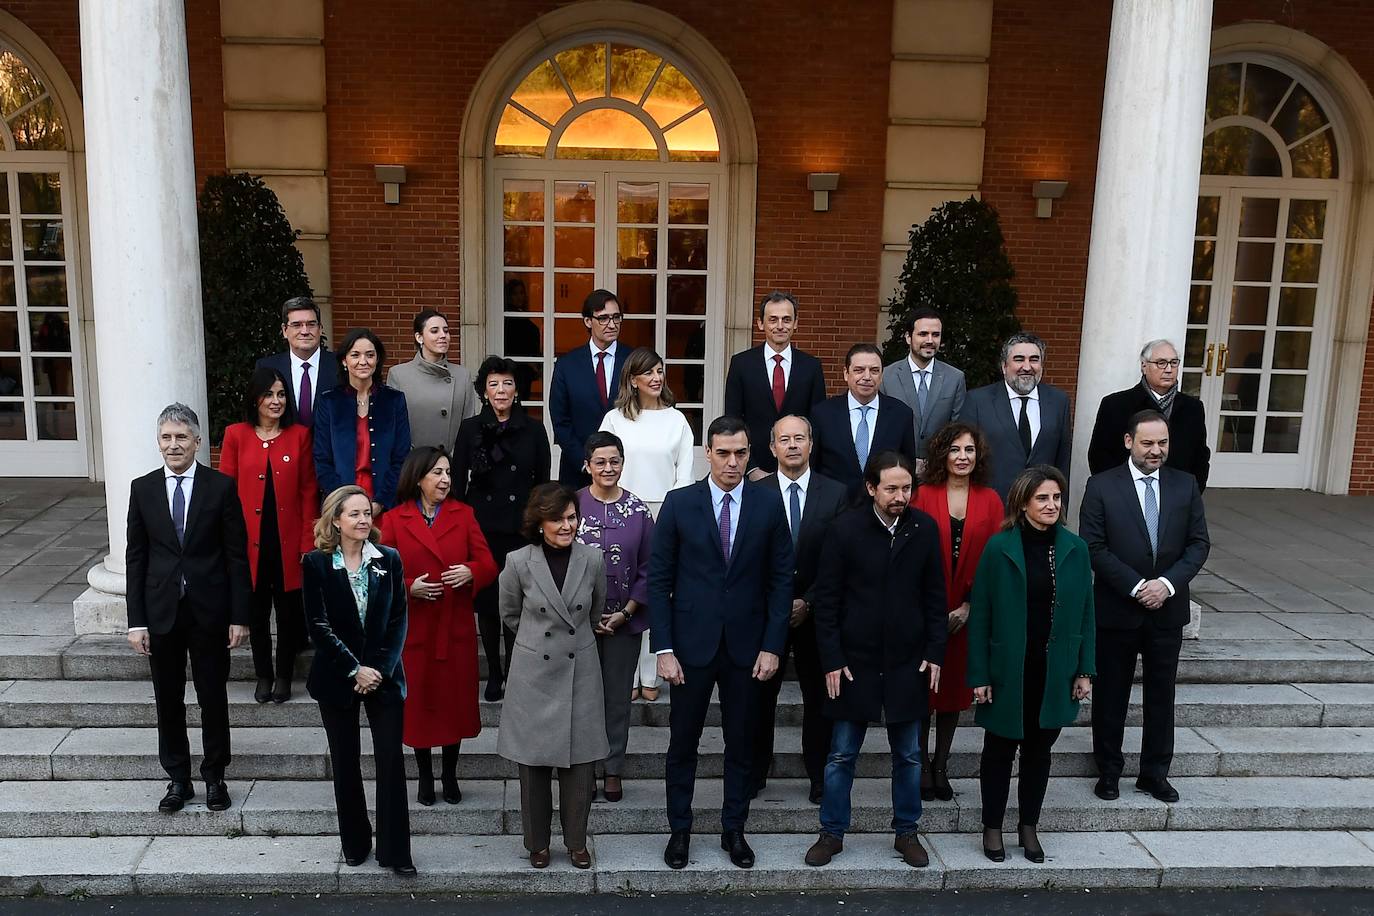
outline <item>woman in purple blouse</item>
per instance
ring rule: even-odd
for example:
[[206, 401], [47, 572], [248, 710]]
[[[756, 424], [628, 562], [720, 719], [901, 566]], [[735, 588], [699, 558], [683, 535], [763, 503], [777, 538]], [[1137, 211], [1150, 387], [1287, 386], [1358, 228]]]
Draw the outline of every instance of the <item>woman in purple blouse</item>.
[[610, 753], [604, 763], [603, 793], [607, 801], [616, 802], [623, 797], [621, 776], [627, 746], [633, 681], [640, 654], [640, 636], [648, 627], [647, 603], [649, 563], [654, 522], [645, 502], [619, 485], [624, 462], [624, 448], [619, 436], [599, 431], [589, 436], [585, 449], [586, 471], [591, 475], [591, 485], [577, 492], [581, 520], [576, 540], [604, 551], [607, 585], [604, 613], [597, 630], [602, 671], [606, 727]]

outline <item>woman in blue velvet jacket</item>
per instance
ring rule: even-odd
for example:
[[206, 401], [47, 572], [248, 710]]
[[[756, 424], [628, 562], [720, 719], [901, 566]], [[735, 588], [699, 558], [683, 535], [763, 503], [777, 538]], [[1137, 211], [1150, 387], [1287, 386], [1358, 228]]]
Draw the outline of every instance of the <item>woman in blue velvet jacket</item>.
[[412, 446], [405, 394], [375, 380], [376, 373], [385, 359], [385, 349], [379, 338], [369, 329], [354, 329], [347, 334], [338, 350], [340, 385], [317, 396], [313, 413], [315, 469], [320, 491], [325, 494], [350, 483], [362, 487], [372, 499], [374, 516], [394, 506], [400, 469]]

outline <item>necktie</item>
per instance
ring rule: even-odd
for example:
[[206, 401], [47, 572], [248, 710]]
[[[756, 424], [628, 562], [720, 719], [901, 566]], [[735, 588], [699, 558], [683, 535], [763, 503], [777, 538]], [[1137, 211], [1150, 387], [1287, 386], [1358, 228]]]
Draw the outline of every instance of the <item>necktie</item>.
[[1018, 430], [1022, 444], [1028, 458], [1033, 446], [1032, 434], [1028, 414], [1029, 396], [1019, 396], [1021, 403], [1018, 425]]
[[860, 412], [860, 418], [855, 435], [855, 449], [861, 471], [866, 467], [870, 446], [870, 431], [867, 416], [872, 407], [868, 405], [863, 405], [858, 408]]
[[174, 476], [175, 486], [172, 505], [172, 515], [174, 526], [179, 543], [184, 545], [185, 529], [186, 500], [182, 484], [185, 478], [184, 476]]
[[719, 522], [719, 531], [723, 556], [728, 561], [730, 557], [731, 549], [731, 512], [730, 507], [732, 499], [731, 495], [727, 493], [723, 498]]
[[917, 393], [921, 419], [925, 420], [927, 405], [927, 398], [929, 393], [928, 380], [930, 374], [929, 370], [917, 370], [920, 377]]
[[603, 409], [608, 408], [609, 402], [607, 388], [607, 379], [605, 367], [605, 361], [607, 354], [605, 351], [599, 351], [597, 355], [596, 379], [601, 405]]
[[1155, 481], [1152, 477], [1147, 476], [1141, 479], [1145, 486], [1144, 501], [1144, 516], [1151, 547], [1152, 555], [1157, 557], [1158, 541], [1159, 508], [1156, 493], [1153, 486]]
[[310, 366], [309, 362], [302, 362], [302, 376], [299, 391], [299, 399], [298, 418], [300, 423], [308, 427], [311, 425], [313, 410], [313, 395], [310, 374]]
[[772, 375], [772, 392], [776, 410], [781, 414], [785, 391], [785, 376], [782, 364], [783, 360], [782, 355], [773, 355], [774, 364]]
[[798, 483], [792, 482], [789, 488], [790, 495], [789, 516], [791, 535], [795, 548], [798, 541], [801, 518], [800, 487]]

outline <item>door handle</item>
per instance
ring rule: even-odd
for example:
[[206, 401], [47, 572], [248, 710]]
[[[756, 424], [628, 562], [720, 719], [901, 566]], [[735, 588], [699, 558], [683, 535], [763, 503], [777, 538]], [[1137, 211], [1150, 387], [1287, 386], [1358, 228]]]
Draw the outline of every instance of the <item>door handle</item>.
[[1228, 366], [1229, 347], [1225, 344], [1220, 344], [1218, 351], [1217, 369], [1215, 374], [1219, 377], [1226, 373]]
[[1216, 344], [1209, 344], [1206, 353], [1205, 365], [1203, 371], [1204, 376], [1210, 376], [1212, 373]]

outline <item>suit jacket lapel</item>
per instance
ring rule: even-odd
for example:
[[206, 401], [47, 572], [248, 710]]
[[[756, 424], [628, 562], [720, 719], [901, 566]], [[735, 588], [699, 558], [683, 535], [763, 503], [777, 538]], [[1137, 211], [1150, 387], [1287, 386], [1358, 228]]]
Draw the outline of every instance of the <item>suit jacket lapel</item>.
[[[537, 547], [531, 554], [530, 566], [535, 583], [558, 614], [569, 624], [573, 624], [573, 620], [562, 594], [554, 582], [550, 568], [541, 547]], [[572, 565], [570, 560], [569, 570], [565, 582], [565, 586], [572, 577]]]
[[441, 507], [433, 526], [426, 525], [418, 507], [411, 506], [415, 519], [415, 528], [418, 532], [418, 540], [434, 557], [440, 564], [444, 565], [443, 555], [440, 546], [440, 538], [448, 533], [453, 526], [457, 515], [452, 511], [446, 511], [447, 507]]
[[[720, 560], [722, 567], [728, 567], [728, 558], [725, 557], [720, 543], [719, 526], [715, 516], [711, 490], [709, 483], [703, 481], [697, 485], [699, 489], [698, 506], [700, 512], [704, 513], [705, 530], [711, 532], [710, 539], [714, 546], [714, 553]], [[738, 509], [732, 514], [737, 525]]]
[[[1028, 461], [1029, 455], [1023, 450], [1018, 427], [1019, 418], [1017, 410], [1019, 403], [1014, 408], [1006, 392], [1005, 383], [1002, 389], [994, 389], [994, 396], [999, 405], [996, 414], [1006, 431], [1011, 437], [1009, 441], [1014, 442], [1016, 447]], [[1042, 412], [1042, 426], [1041, 433], [1044, 434], [1043, 416]]]
[[[1126, 502], [1131, 508], [1131, 515], [1136, 522], [1138, 531], [1148, 549], [1150, 544], [1148, 531], [1134, 478], [1128, 466], [1123, 464], [1119, 469], [1118, 475], [1120, 499]], [[1163, 514], [1161, 510], [1160, 520], [1162, 525]]]
[[569, 623], [573, 622], [571, 618], [572, 600], [585, 573], [588, 560], [585, 552], [578, 549], [579, 545], [574, 543], [570, 557], [568, 568], [560, 595], [563, 601], [564, 607], [569, 610]]
[[[738, 501], [732, 504], [732, 548], [740, 548], [747, 533], [747, 526], [756, 513], [757, 507], [755, 502], [763, 497], [755, 492], [752, 498], [746, 499], [741, 496]], [[737, 553], [732, 549], [730, 557], [726, 559], [727, 573], [733, 568], [733, 562]]]
[[[926, 403], [928, 414], [938, 398], [940, 389], [947, 375], [947, 368], [937, 360], [933, 360], [931, 364], [931, 373]], [[921, 416], [922, 431], [926, 432], [925, 428], [927, 421], [927, 416]], [[919, 405], [919, 396], [916, 401]]]

